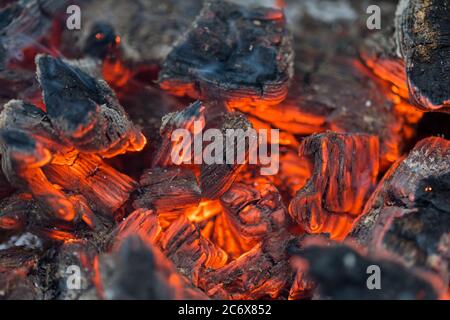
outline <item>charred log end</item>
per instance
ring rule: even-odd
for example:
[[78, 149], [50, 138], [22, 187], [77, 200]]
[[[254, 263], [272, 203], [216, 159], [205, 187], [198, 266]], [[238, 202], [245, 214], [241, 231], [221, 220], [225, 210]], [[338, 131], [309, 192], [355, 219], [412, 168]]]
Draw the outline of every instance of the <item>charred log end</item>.
[[450, 58], [449, 41], [450, 21], [448, 17], [449, 1], [429, 1], [425, 3], [421, 1], [409, 0], [402, 8], [397, 17], [397, 34], [401, 51], [406, 61], [406, 70], [408, 78], [408, 84], [411, 100], [421, 109], [425, 111], [431, 111], [450, 112]]

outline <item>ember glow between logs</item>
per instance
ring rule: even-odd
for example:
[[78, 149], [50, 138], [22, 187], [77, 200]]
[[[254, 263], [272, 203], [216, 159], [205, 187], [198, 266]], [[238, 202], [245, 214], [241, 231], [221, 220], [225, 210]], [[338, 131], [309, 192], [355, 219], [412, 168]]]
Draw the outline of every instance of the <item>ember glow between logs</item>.
[[[446, 92], [437, 93], [417, 78], [416, 61], [428, 76], [449, 78], [435, 70], [439, 59], [447, 67], [446, 51], [442, 7], [450, 8], [449, 1], [430, 1], [431, 8], [423, 8], [417, 0], [405, 1], [407, 9], [396, 13], [391, 1], [380, 1], [392, 24], [388, 30], [368, 32], [364, 17], [326, 21], [316, 18], [307, 1], [273, 1], [272, 7], [248, 6], [229, 0], [169, 0], [166, 7], [159, 1], [78, 1], [84, 17], [82, 30], [65, 30], [65, 1], [32, 0], [25, 6], [14, 0], [0, 8], [0, 17], [7, 17], [0, 25], [0, 148], [2, 167], [0, 178], [0, 287], [0, 298], [107, 299], [448, 299], [449, 271], [449, 238], [450, 143], [443, 127], [422, 128], [430, 110], [448, 121]], [[174, 162], [171, 153], [187, 142], [174, 138], [179, 128], [197, 136], [211, 129], [225, 135], [228, 130], [276, 130], [279, 135], [268, 138], [269, 153], [277, 151], [279, 169], [275, 174], [263, 175], [261, 162], [250, 162], [250, 141], [242, 139], [243, 163]], [[433, 16], [422, 28], [440, 39], [435, 47], [417, 48], [420, 39], [407, 17]], [[370, 291], [366, 285], [366, 268], [374, 264], [383, 269], [383, 290]], [[67, 287], [67, 268], [79, 267], [81, 288]], [[359, 1], [350, 1], [351, 10], [366, 12]], [[214, 153], [225, 161], [229, 144]], [[194, 147], [180, 159], [198, 159]], [[431, 70], [418, 53], [428, 53]], [[202, 151], [214, 142], [200, 139]], [[409, 40], [395, 41], [399, 35], [413, 37]], [[421, 140], [425, 131], [434, 133]]]

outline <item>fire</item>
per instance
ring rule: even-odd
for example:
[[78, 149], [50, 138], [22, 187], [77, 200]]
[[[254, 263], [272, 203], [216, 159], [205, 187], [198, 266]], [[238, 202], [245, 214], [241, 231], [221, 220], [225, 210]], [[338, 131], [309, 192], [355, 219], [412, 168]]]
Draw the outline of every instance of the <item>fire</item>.
[[[290, 68], [293, 57], [285, 27], [285, 0], [276, 0], [277, 9], [262, 9], [250, 23], [249, 33], [256, 29], [249, 53], [232, 65], [200, 69], [195, 59], [186, 62], [185, 46], [176, 47], [163, 64], [151, 64], [160, 76], [157, 85], [174, 96], [175, 106], [157, 105], [160, 101], [147, 101], [158, 116], [149, 115], [149, 125], [142, 131], [125, 112], [137, 106], [121, 105], [123, 96], [128, 95], [142, 100], [138, 90], [155, 84], [142, 81], [137, 75], [150, 65], [137, 65], [125, 56], [130, 38], [115, 33], [93, 32], [94, 44], [106, 47], [105, 56], [88, 56], [98, 67], [97, 78], [68, 59], [57, 59], [60, 38], [55, 34], [46, 48], [31, 46], [23, 49], [24, 61], [9, 61], [9, 67], [17, 70], [34, 68], [35, 55], [44, 51], [53, 55], [37, 56], [38, 77], [43, 93], [31, 95], [26, 102], [14, 100], [2, 109], [0, 145], [6, 178], [18, 191], [13, 195], [27, 206], [1, 202], [0, 229], [16, 234], [31, 227], [46, 241], [57, 245], [88, 244], [96, 249], [78, 252], [83, 269], [89, 270], [88, 280], [99, 298], [108, 299], [122, 283], [122, 272], [133, 270], [124, 257], [132, 257], [146, 268], [141, 281], [150, 279], [171, 298], [268, 299], [310, 299], [318, 284], [307, 277], [309, 266], [293, 248], [304, 239], [328, 238], [332, 244], [346, 246], [352, 229], [372, 205], [377, 209], [376, 195], [381, 189], [380, 175], [388, 169], [387, 180], [404, 159], [402, 145], [413, 141], [422, 113], [411, 107], [404, 62], [398, 60], [361, 58], [365, 61], [351, 58], [338, 67], [366, 76], [394, 117], [382, 129], [390, 132], [385, 136], [373, 129], [347, 128], [346, 118], [340, 122], [331, 116], [333, 108], [324, 103], [323, 110], [317, 111], [319, 103], [307, 105], [307, 98], [289, 88], [295, 85]], [[207, 166], [202, 163], [172, 162], [171, 152], [186, 143], [182, 136], [177, 141], [171, 136], [175, 129], [186, 129], [196, 138], [207, 128], [222, 130], [241, 122], [255, 129], [280, 130], [279, 140], [268, 140], [269, 144], [280, 145], [279, 173], [269, 176], [260, 176], [259, 165], [221, 163]], [[253, 82], [245, 78], [241, 66], [248, 62], [247, 68], [258, 67], [258, 50], [261, 50], [267, 74], [257, 74]], [[404, 208], [413, 208], [414, 192], [397, 195], [388, 190], [381, 206], [393, 199], [412, 202]], [[192, 36], [205, 36], [213, 26], [213, 13], [196, 20], [208, 25]], [[432, 195], [436, 190], [435, 185], [425, 185], [423, 191]], [[39, 208], [39, 215], [27, 217], [29, 208]], [[52, 63], [47, 71], [39, 62], [45, 59]], [[182, 110], [179, 106], [193, 99], [200, 99]], [[181, 161], [190, 158], [191, 149], [180, 155]], [[368, 123], [375, 123], [373, 114], [367, 113]], [[367, 107], [371, 106], [374, 94], [370, 91]], [[138, 88], [131, 95], [126, 85]], [[177, 68], [187, 63], [187, 70]], [[74, 112], [87, 109], [84, 115]], [[269, 37], [263, 33], [272, 28]], [[185, 35], [179, 41], [187, 41]], [[52, 73], [56, 67], [60, 73]]]

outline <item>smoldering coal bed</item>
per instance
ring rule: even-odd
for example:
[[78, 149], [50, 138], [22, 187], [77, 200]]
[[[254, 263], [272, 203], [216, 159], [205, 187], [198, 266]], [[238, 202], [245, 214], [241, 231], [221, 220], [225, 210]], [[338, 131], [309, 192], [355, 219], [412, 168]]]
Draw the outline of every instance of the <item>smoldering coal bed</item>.
[[[2, 169], [0, 176], [0, 299], [448, 299], [449, 276], [450, 192], [450, 143], [448, 134], [450, 105], [449, 0], [370, 1], [381, 9], [381, 30], [367, 29], [367, 1], [351, 0], [254, 0], [242, 1], [222, 0], [114, 1], [8, 0], [0, 3], [0, 146]], [[208, 129], [225, 138], [229, 130], [278, 130], [266, 140], [279, 169], [268, 176], [260, 173], [264, 161], [252, 162], [251, 140], [238, 136], [235, 145], [214, 149], [214, 163], [199, 162], [195, 141], [185, 142], [174, 138], [178, 129], [203, 138]], [[80, 29], [69, 28], [67, 6], [74, 5], [82, 12]], [[383, 286], [379, 289], [376, 278], [369, 286], [368, 272], [381, 271]], [[189, 150], [180, 158], [196, 160], [174, 162], [173, 150]], [[200, 140], [200, 150], [211, 149], [212, 140]], [[227, 162], [229, 155], [242, 154], [242, 162]]]

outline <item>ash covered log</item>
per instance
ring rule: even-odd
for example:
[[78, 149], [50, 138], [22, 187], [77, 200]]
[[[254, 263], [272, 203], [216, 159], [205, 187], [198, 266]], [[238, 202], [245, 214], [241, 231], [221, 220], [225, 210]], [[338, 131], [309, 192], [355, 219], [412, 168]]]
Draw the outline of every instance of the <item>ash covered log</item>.
[[153, 208], [161, 216], [175, 216], [175, 218], [186, 209], [199, 204], [201, 197], [201, 192], [194, 174], [190, 169], [177, 167], [175, 168], [156, 168], [145, 171], [140, 179], [140, 186], [138, 194], [133, 202], [134, 209], [143, 208]]
[[106, 299], [117, 300], [163, 300], [174, 299], [178, 300], [191, 299], [207, 299], [206, 295], [198, 289], [193, 287], [183, 276], [179, 275], [173, 265], [156, 247], [146, 244], [139, 237], [131, 236], [122, 241], [117, 251], [104, 255], [100, 259], [101, 285], [104, 291]]
[[[202, 197], [209, 199], [218, 199], [223, 193], [227, 191], [240, 172], [249, 161], [249, 154], [254, 151], [259, 142], [252, 129], [252, 125], [244, 115], [237, 112], [228, 113], [222, 114], [220, 128], [222, 140], [222, 144], [218, 143], [219, 147], [214, 149], [214, 160], [211, 164], [204, 160], [200, 169], [200, 187], [202, 191]], [[211, 143], [217, 143], [217, 140]]]
[[292, 60], [293, 56], [290, 37], [286, 27], [285, 17], [281, 10], [258, 7], [247, 7], [230, 2], [222, 1], [208, 1], [188, 32], [179, 40], [164, 62], [159, 78], [159, 82], [161, 87], [177, 95], [186, 95], [196, 98], [215, 98], [226, 101], [228, 105], [275, 105], [284, 100], [287, 94], [289, 80], [292, 75]]
[[378, 187], [366, 205], [363, 214], [354, 225], [350, 236], [369, 248], [370, 252], [378, 253], [387, 251], [400, 257], [408, 266], [412, 266], [435, 272], [443, 279], [443, 283], [448, 283], [449, 275], [449, 262], [448, 237], [450, 228], [448, 215], [450, 211], [448, 204], [450, 185], [450, 141], [440, 138], [428, 138], [418, 143], [406, 158], [400, 161], [388, 171]]
[[330, 233], [332, 238], [341, 239], [350, 231], [352, 221], [361, 213], [363, 206], [375, 186], [379, 165], [379, 146], [377, 137], [360, 134], [339, 134], [329, 132], [322, 134], [314, 135], [305, 139], [300, 148], [300, 155], [309, 158], [314, 164], [312, 177], [289, 204], [289, 213], [296, 222], [309, 233]]
[[[340, 244], [332, 244], [315, 239], [306, 241], [299, 247], [290, 247], [289, 252], [295, 256], [293, 263], [299, 266], [306, 277], [316, 282], [315, 299], [337, 299], [376, 300], [381, 299], [410, 300], [414, 299], [422, 300], [437, 299], [443, 296], [445, 286], [440, 285], [435, 277], [410, 269], [399, 263], [392, 257], [380, 257], [366, 256], [351, 246]], [[380, 271], [380, 283], [370, 278], [374, 273], [373, 269]], [[378, 289], [370, 289], [370, 286]]]

